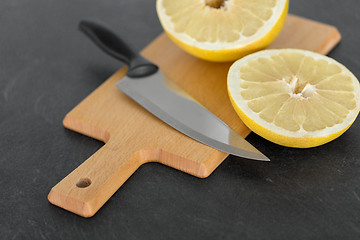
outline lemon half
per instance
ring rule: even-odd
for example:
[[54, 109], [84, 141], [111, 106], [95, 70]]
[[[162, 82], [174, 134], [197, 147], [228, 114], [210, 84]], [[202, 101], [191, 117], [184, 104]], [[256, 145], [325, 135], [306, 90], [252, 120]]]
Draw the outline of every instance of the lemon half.
[[280, 50], [264, 50], [247, 56], [235, 62], [231, 67], [228, 74], [228, 92], [233, 106], [243, 122], [253, 131], [259, 135], [273, 142], [284, 146], [301, 148], [314, 147], [328, 142], [338, 137], [348, 129], [356, 119], [360, 109], [360, 92], [359, 81], [347, 68], [333, 59], [326, 56], [309, 51], [293, 49], [282, 49]]
[[288, 0], [157, 0], [157, 13], [160, 21], [165, 31], [172, 40], [179, 46], [194, 56], [207, 60], [220, 62], [236, 60], [248, 54], [264, 48], [270, 44], [279, 34], [284, 24], [287, 15], [288, 7]]

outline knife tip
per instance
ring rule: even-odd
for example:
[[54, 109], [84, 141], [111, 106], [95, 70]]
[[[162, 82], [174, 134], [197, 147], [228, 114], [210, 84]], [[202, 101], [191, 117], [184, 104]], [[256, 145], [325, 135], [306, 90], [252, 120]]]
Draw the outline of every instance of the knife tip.
[[259, 152], [255, 154], [253, 152], [252, 154], [247, 156], [241, 155], [234, 155], [236, 156], [247, 159], [261, 161], [269, 162], [271, 161], [268, 157], [263, 154]]
[[261, 153], [258, 157], [257, 160], [269, 162], [271, 161], [268, 157]]

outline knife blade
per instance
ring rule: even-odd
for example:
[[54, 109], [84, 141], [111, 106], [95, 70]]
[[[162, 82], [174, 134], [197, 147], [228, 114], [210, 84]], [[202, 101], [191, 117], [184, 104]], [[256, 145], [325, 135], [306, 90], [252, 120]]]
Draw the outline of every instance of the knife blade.
[[165, 76], [157, 66], [133, 51], [121, 38], [102, 24], [97, 23], [90, 21], [81, 21], [79, 27], [96, 45], [106, 53], [128, 65], [128, 70], [126, 76], [115, 85], [124, 93], [161, 120], [182, 133], [208, 146], [233, 155], [253, 160], [270, 161], [269, 159], [217, 117], [189, 96], [178, 87], [174, 90], [174, 83]]

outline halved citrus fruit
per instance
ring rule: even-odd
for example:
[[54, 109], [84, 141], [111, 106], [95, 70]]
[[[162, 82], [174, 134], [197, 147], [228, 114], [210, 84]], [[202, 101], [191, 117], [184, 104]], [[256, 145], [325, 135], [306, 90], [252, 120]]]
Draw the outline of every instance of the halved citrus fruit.
[[280, 32], [285, 21], [288, 9], [288, 0], [157, 0], [157, 13], [161, 23], [165, 31], [174, 42], [189, 53], [206, 60], [222, 62], [236, 60], [248, 54], [264, 48], [270, 44], [277, 36]]
[[356, 119], [360, 109], [360, 92], [359, 81], [347, 68], [333, 59], [326, 56], [309, 51], [293, 49], [282, 49], [280, 50], [264, 50], [247, 56], [235, 62], [231, 67], [228, 74], [228, 92], [233, 106], [243, 122], [253, 131], [259, 135], [273, 142], [284, 146], [304, 148], [317, 146], [328, 142], [338, 137], [348, 129]]

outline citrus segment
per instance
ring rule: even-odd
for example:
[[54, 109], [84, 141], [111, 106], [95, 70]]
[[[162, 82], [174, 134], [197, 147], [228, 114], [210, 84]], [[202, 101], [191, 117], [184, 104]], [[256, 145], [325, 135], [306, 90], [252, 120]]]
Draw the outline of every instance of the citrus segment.
[[271, 43], [279, 33], [283, 26], [287, 14], [288, 6], [288, 0], [183, 0], [179, 1], [169, 0], [157, 0], [157, 12], [161, 23], [164, 29], [175, 43], [190, 53], [196, 56], [207, 60], [216, 61], [229, 61], [236, 60], [249, 53], [265, 47]]
[[273, 142], [290, 147], [314, 147], [330, 141], [341, 135], [355, 121], [360, 109], [360, 90], [359, 83], [355, 76], [345, 67], [331, 58], [309, 51], [293, 49], [283, 49], [281, 50], [266, 50], [255, 53], [240, 59], [231, 66], [228, 75], [228, 88], [230, 99], [236, 111], [245, 124], [254, 132]]

